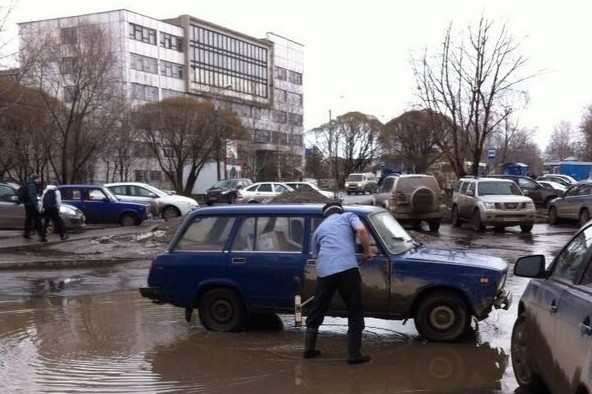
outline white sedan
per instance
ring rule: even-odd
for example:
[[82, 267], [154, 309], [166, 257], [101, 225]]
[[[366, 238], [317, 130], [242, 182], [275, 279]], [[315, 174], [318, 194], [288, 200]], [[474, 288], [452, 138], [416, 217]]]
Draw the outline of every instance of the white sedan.
[[279, 195], [285, 192], [290, 192], [295, 190], [283, 182], [258, 182], [237, 191], [237, 196], [236, 203], [254, 203], [267, 202]]

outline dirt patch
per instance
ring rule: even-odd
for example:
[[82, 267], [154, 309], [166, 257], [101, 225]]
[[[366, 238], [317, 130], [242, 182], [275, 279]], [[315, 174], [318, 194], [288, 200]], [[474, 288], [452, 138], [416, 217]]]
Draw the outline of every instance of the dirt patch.
[[332, 200], [314, 190], [308, 190], [298, 189], [291, 192], [285, 192], [269, 201], [272, 203], [326, 203], [334, 200]]

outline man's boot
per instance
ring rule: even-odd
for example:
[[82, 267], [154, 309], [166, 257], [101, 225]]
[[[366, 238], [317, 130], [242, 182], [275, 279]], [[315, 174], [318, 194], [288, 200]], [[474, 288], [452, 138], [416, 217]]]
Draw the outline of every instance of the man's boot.
[[314, 328], [307, 328], [305, 334], [305, 349], [303, 354], [303, 358], [313, 358], [321, 355], [321, 351], [316, 350], [316, 344], [318, 329]]
[[347, 337], [348, 351], [348, 358], [347, 363], [351, 365], [360, 364], [366, 363], [370, 361], [370, 356], [365, 356], [361, 354], [361, 347], [362, 335], [361, 333], [357, 334], [352, 334], [348, 333]]

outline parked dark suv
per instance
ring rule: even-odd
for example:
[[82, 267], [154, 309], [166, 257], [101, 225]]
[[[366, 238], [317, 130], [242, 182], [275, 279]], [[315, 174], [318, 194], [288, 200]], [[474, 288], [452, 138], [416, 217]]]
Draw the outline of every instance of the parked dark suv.
[[511, 338], [511, 349], [512, 361], [515, 377], [521, 387], [533, 393], [549, 392], [554, 393], [592, 393], [592, 221], [579, 230], [547, 266], [544, 254], [521, 257], [517, 260], [514, 269], [515, 276], [532, 278], [526, 287], [518, 304], [517, 315]]
[[237, 191], [253, 184], [253, 180], [246, 178], [232, 178], [218, 181], [206, 191], [206, 205], [210, 206], [219, 202], [231, 204], [235, 203], [237, 198]]
[[[188, 215], [165, 251], [154, 259], [148, 277], [148, 285], [139, 289], [141, 294], [159, 304], [167, 303], [184, 309], [187, 319], [196, 308], [203, 327], [215, 331], [237, 331], [248, 328], [250, 317], [257, 314], [294, 313], [296, 325], [301, 324], [302, 314], [307, 312], [306, 301], [313, 297], [316, 281], [316, 261], [312, 255], [310, 242], [312, 234], [322, 221], [322, 204], [237, 204], [201, 208]], [[471, 320], [485, 320], [494, 308], [509, 308], [512, 296], [504, 287], [509, 264], [502, 258], [474, 253], [466, 250], [450, 251], [423, 246], [414, 241], [393, 216], [383, 208], [364, 205], [345, 205], [345, 211], [356, 213], [369, 229], [374, 256], [371, 261], [360, 263], [365, 316], [397, 320], [412, 318], [421, 336], [430, 341], [448, 342], [461, 340], [470, 329]], [[345, 316], [346, 309], [340, 297], [335, 297], [328, 313], [332, 316]], [[362, 260], [362, 248], [357, 240], [357, 259]]]
[[545, 187], [535, 180], [529, 177], [525, 176], [501, 174], [490, 174], [488, 177], [511, 179], [520, 187], [524, 195], [531, 198], [536, 206], [548, 208], [550, 201], [559, 196], [560, 192], [554, 189], [550, 189]]

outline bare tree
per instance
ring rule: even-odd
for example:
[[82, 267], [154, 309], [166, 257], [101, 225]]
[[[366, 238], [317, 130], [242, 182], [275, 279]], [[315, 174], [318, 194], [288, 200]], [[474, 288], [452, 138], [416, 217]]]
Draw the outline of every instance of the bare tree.
[[367, 171], [380, 154], [379, 150], [378, 137], [382, 129], [383, 125], [376, 117], [358, 112], [350, 112], [336, 118], [312, 131], [315, 137], [315, 144], [325, 159], [326, 163], [332, 170], [333, 177], [338, 185], [342, 184], [349, 173]]
[[560, 121], [555, 127], [545, 151], [546, 154], [549, 159], [560, 160], [564, 160], [569, 157], [573, 157], [577, 154], [576, 149], [577, 145], [580, 140], [577, 130], [573, 130], [571, 124], [566, 121]]
[[456, 41], [450, 24], [445, 34], [441, 51], [435, 56], [429, 56], [427, 49], [422, 56], [412, 60], [413, 71], [418, 85], [418, 97], [423, 108], [443, 120], [437, 144], [458, 177], [465, 176], [465, 161], [472, 161], [471, 173], [477, 176], [485, 142], [488, 138], [511, 112], [506, 110], [511, 103], [526, 96], [516, 88], [527, 78], [518, 76], [520, 71], [526, 63], [526, 59], [518, 53], [518, 46], [508, 32], [505, 24], [496, 32], [493, 22], [482, 17], [475, 28], [469, 27], [466, 40]]
[[[211, 102], [198, 101], [190, 97], [175, 97], [158, 102], [147, 104], [137, 109], [134, 118], [134, 124], [143, 131], [145, 140], [155, 156], [162, 170], [172, 183], [176, 191], [190, 194], [201, 170], [206, 162], [214, 157], [220, 148], [221, 141], [229, 139], [239, 139], [244, 137], [244, 130], [238, 118], [233, 112], [226, 110], [216, 110]], [[183, 187], [184, 174], [188, 176]]]
[[424, 173], [434, 163], [440, 159], [441, 155], [436, 143], [438, 138], [432, 123], [432, 116], [425, 111], [409, 111], [396, 118], [386, 123], [380, 136], [379, 140], [383, 147], [383, 156], [388, 162], [395, 163], [401, 163], [410, 171], [416, 173]]
[[51, 149], [50, 164], [59, 182], [77, 182], [90, 180], [98, 147], [103, 143], [105, 136], [103, 132], [113, 125], [107, 103], [116, 96], [116, 92], [121, 92], [121, 84], [113, 73], [116, 63], [116, 58], [110, 35], [100, 26], [95, 24], [81, 23], [76, 28], [47, 30], [33, 30], [32, 25], [25, 25], [21, 32], [24, 45], [21, 49], [22, 59], [31, 66], [23, 77], [26, 83], [37, 87], [42, 91], [45, 105], [55, 122], [56, 127], [47, 134], [46, 138]]
[[592, 106], [588, 106], [583, 115], [579, 128], [582, 140], [580, 146], [581, 146], [580, 153], [581, 159], [585, 161], [592, 161]]

